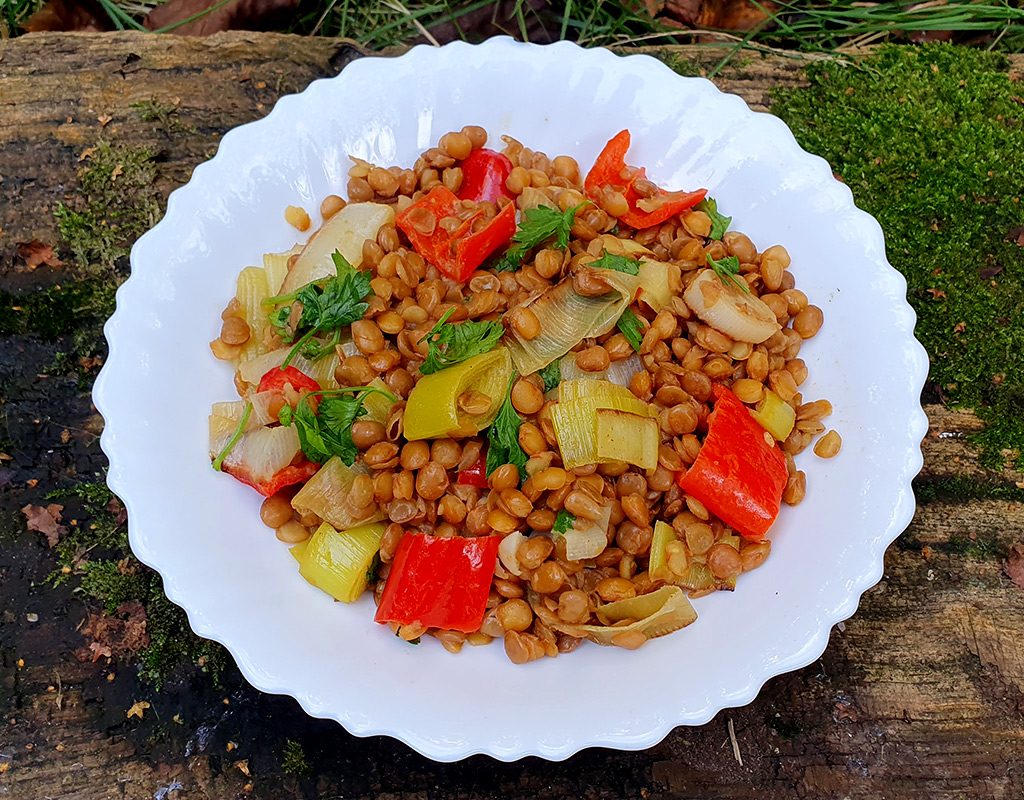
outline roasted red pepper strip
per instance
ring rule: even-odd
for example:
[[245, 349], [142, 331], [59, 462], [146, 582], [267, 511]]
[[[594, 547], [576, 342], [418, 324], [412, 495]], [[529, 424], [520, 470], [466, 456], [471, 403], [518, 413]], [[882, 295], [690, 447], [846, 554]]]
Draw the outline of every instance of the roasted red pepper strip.
[[285, 384], [290, 383], [296, 392], [306, 388], [310, 391], [318, 391], [322, 388], [319, 383], [293, 366], [282, 369], [277, 366], [269, 370], [261, 379], [256, 392], [276, 391], [283, 391]]
[[495, 536], [472, 538], [451, 537], [447, 538], [408, 533], [401, 541], [392, 561], [383, 593], [375, 617], [377, 623], [395, 622], [404, 625], [418, 623], [428, 627], [469, 633], [478, 630], [484, 617], [501, 537]]
[[448, 277], [460, 281], [465, 281], [494, 252], [510, 241], [516, 229], [514, 204], [510, 203], [480, 231], [471, 234], [472, 225], [478, 214], [465, 221], [454, 233], [449, 234], [439, 225], [443, 218], [456, 216], [461, 207], [459, 198], [442, 185], [438, 185], [419, 201], [397, 215], [396, 222], [409, 239], [416, 251]]
[[639, 169], [628, 179], [623, 176], [627, 168], [625, 156], [630, 144], [630, 133], [624, 129], [607, 143], [585, 180], [585, 191], [590, 198], [596, 199], [601, 189], [606, 186], [624, 187], [624, 194], [630, 210], [619, 218], [624, 223], [638, 229], [654, 226], [699, 203], [708, 194], [705, 188], [692, 192], [669, 192], [659, 189], [659, 206], [651, 211], [643, 211], [638, 204], [644, 198], [635, 188], [636, 181], [644, 179], [646, 174], [643, 168]]
[[280, 470], [268, 481], [256, 482], [238, 468], [233, 468], [227, 464], [222, 465], [222, 471], [228, 473], [241, 482], [252, 487], [262, 495], [268, 497], [274, 495], [284, 487], [309, 480], [319, 469], [321, 465], [304, 460], [298, 464], [290, 465]]
[[486, 201], [497, 203], [502, 196], [514, 199], [506, 186], [506, 181], [513, 168], [512, 162], [504, 154], [485, 148], [480, 148], [473, 151], [460, 165], [463, 173], [463, 182], [458, 194], [459, 199], [481, 202]]
[[488, 484], [486, 472], [486, 455], [481, 455], [479, 459], [472, 465], [458, 472], [457, 484], [473, 486], [479, 488], [487, 488]]
[[708, 421], [709, 430], [694, 464], [686, 472], [677, 474], [677, 483], [683, 490], [697, 499], [711, 512], [746, 538], [757, 540], [762, 538], [776, 518], [788, 476], [786, 461], [774, 438], [755, 421], [746, 407], [730, 390], [716, 383], [712, 389], [717, 401]]

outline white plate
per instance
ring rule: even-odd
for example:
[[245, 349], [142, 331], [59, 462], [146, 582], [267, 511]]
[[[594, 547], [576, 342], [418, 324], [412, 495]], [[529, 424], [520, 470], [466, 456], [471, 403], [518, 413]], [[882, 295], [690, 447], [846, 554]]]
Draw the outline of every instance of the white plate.
[[[189, 183], [171, 194], [165, 218], [138, 241], [131, 254], [132, 276], [118, 291], [116, 312], [105, 327], [111, 353], [95, 385], [95, 402], [107, 421], [101, 444], [110, 460], [109, 484], [128, 506], [131, 544], [139, 559], [161, 572], [168, 597], [186, 610], [195, 632], [225, 644], [250, 682], [263, 691], [293, 695], [310, 715], [336, 719], [355, 735], [390, 734], [431, 758], [448, 761], [483, 752], [505, 761], [531, 755], [560, 760], [590, 745], [639, 750], [657, 743], [676, 725], [701, 725], [723, 708], [749, 703], [769, 677], [807, 665], [823, 652], [832, 625], [854, 613], [861, 593], [881, 578], [884, 548], [909, 524], [915, 507], [910, 482], [921, 466], [920, 442], [927, 424], [918, 399], [927, 370], [926, 354], [912, 335], [915, 317], [905, 300], [905, 281], [886, 261], [882, 232], [823, 161], [802, 151], [785, 125], [702, 79], [679, 77], [653, 58], [582, 49], [566, 42], [541, 48], [495, 38], [480, 46], [417, 47], [398, 59], [358, 59], [334, 79], [314, 81], [302, 94], [284, 97], [267, 117], [227, 133], [215, 158], [197, 167]], [[372, 600], [346, 608], [304, 583], [286, 549], [258, 520], [259, 496], [209, 467], [206, 420], [212, 402], [234, 397], [231, 371], [208, 352], [240, 269], [293, 244], [296, 235], [282, 219], [288, 203], [315, 210], [325, 195], [344, 191], [350, 154], [376, 163], [408, 165], [443, 133], [474, 123], [552, 155], [572, 154], [586, 170], [608, 138], [627, 126], [634, 136], [628, 162], [646, 166], [652, 180], [672, 188], [706, 187], [760, 249], [779, 242], [790, 251], [799, 288], [825, 312], [824, 329], [802, 349], [811, 374], [802, 394], [831, 399], [836, 411], [828, 423], [843, 434], [843, 452], [828, 462], [806, 453], [797, 460], [807, 474], [807, 500], [795, 509], [784, 508], [772, 532], [773, 552], [765, 566], [740, 578], [738, 590], [697, 600], [698, 622], [633, 652], [587, 644], [568, 656], [514, 667], [497, 644], [449, 655], [434, 639], [412, 648], [372, 621]]]

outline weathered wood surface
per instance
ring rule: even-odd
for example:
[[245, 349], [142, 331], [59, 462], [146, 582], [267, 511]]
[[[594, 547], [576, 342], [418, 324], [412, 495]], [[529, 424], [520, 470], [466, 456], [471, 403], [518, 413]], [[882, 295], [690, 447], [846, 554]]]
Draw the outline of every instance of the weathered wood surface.
[[[0, 440], [14, 458], [0, 467], [0, 798], [35, 799], [294, 797], [463, 798], [687, 797], [692, 798], [1024, 798], [1024, 595], [1002, 572], [1001, 559], [1010, 543], [1024, 541], [1024, 504], [998, 499], [933, 499], [920, 505], [913, 524], [887, 552], [884, 580], [864, 596], [857, 614], [834, 633], [822, 659], [803, 670], [769, 681], [752, 705], [723, 712], [702, 728], [679, 728], [660, 744], [644, 752], [587, 751], [557, 766], [533, 759], [507, 766], [479, 757], [454, 765], [435, 765], [388, 738], [354, 739], [333, 723], [308, 719], [289, 698], [261, 695], [230, 674], [221, 690], [188, 670], [158, 694], [137, 679], [132, 665], [76, 660], [87, 606], [65, 589], [41, 585], [54, 563], [38, 535], [25, 532], [18, 510], [72, 475], [89, 476], [105, 465], [89, 431], [96, 421], [76, 378], [44, 377], [58, 346], [29, 336], [7, 336], [0, 345]], [[302, 88], [312, 78], [334, 74], [359, 51], [349, 43], [273, 35], [231, 34], [198, 40], [111, 33], [107, 35], [33, 35], [0, 44], [0, 289], [29, 293], [70, 277], [67, 268], [23, 270], [14, 255], [16, 243], [36, 239], [59, 246], [52, 213], [55, 202], [75, 197], [81, 152], [101, 140], [146, 147], [159, 155], [159, 185], [164, 192], [183, 181], [229, 127], [265, 115], [280, 94]], [[1013, 487], [1024, 475], [984, 468], [965, 436], [981, 426], [973, 414], [928, 406], [930, 426], [919, 487], [931, 493], [956, 478], [964, 485]], [[798, 60], [771, 56], [723, 72], [719, 84], [764, 107], [771, 85], [799, 82]], [[286, 739], [301, 741], [313, 770], [299, 778], [281, 773], [282, 749]], [[132, 104], [153, 100], [168, 110], [160, 120], [143, 120]], [[143, 720], [126, 720], [127, 707], [144, 697], [153, 704]], [[743, 765], [734, 758], [726, 726], [731, 719]]]

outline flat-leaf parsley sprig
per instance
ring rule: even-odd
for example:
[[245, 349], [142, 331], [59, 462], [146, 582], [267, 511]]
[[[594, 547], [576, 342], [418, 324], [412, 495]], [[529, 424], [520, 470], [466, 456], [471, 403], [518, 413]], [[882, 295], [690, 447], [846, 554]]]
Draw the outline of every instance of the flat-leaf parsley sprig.
[[425, 340], [428, 345], [428, 355], [419, 372], [424, 375], [431, 374], [473, 357], [490, 351], [496, 346], [504, 332], [504, 328], [500, 321], [467, 321], [459, 324], [447, 322], [455, 309], [455, 306], [443, 315], [436, 325], [427, 333]]
[[541, 206], [525, 210], [517, 231], [512, 238], [513, 244], [494, 265], [494, 269], [498, 272], [518, 270], [532, 249], [554, 236], [553, 248], [565, 250], [568, 246], [571, 231], [577, 211], [592, 201], [585, 201], [562, 212], [547, 206]]

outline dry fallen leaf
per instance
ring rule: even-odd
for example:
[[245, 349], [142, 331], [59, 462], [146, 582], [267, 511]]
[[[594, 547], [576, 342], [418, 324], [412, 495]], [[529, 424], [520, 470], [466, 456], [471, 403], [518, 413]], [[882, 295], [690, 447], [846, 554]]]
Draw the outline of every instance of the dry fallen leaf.
[[1019, 246], [1024, 247], [1024, 224], [1010, 229], [1007, 234], [1006, 241], [1015, 243]]
[[80, 661], [96, 661], [102, 657], [115, 658], [125, 655], [131, 655], [148, 646], [151, 641], [146, 629], [147, 625], [145, 608], [139, 601], [134, 600], [121, 604], [111, 616], [94, 613], [90, 614], [81, 629], [81, 633], [92, 640], [87, 647], [80, 648], [75, 654]]
[[243, 773], [247, 777], [251, 776], [248, 763], [248, 760], [239, 760], [234, 763], [234, 767]]
[[[172, 32], [177, 35], [204, 36], [227, 30], [266, 30], [276, 28], [280, 22], [288, 20], [298, 4], [298, 0], [234, 0], [225, 5], [201, 16], [196, 19], [173, 28]], [[155, 30], [179, 23], [219, 4], [220, 0], [169, 0], [153, 8], [142, 24], [149, 30]]]
[[29, 504], [20, 509], [26, 518], [28, 529], [45, 534], [49, 547], [54, 547], [58, 542], [61, 536], [67, 533], [67, 527], [60, 525], [63, 506], [54, 502], [45, 507]]
[[663, 14], [659, 16], [656, 12], [660, 10], [661, 3], [644, 2], [646, 9], [651, 15], [668, 24], [677, 23], [690, 28], [742, 31], [751, 30], [765, 21], [769, 13], [775, 10], [777, 4], [768, 0], [756, 3], [751, 0], [669, 0], [664, 3]]
[[53, 31], [105, 31], [111, 28], [110, 18], [94, 0], [50, 0], [41, 9], [30, 16], [22, 25], [23, 30], [30, 32]]
[[29, 270], [44, 264], [51, 267], [58, 267], [63, 264], [53, 251], [51, 246], [45, 244], [37, 240], [33, 240], [29, 242], [18, 243], [18, 254], [24, 261]]
[[120, 525], [126, 521], [127, 517], [127, 512], [117, 497], [112, 497], [109, 503], [106, 505], [105, 510], [109, 513], [115, 515], [115, 524]]
[[145, 710], [151, 707], [147, 701], [136, 701], [127, 712], [127, 719], [135, 716], [142, 720]]
[[1013, 583], [1024, 590], [1024, 544], [1017, 543], [1011, 546], [1007, 559], [1003, 564], [1004, 570]]

